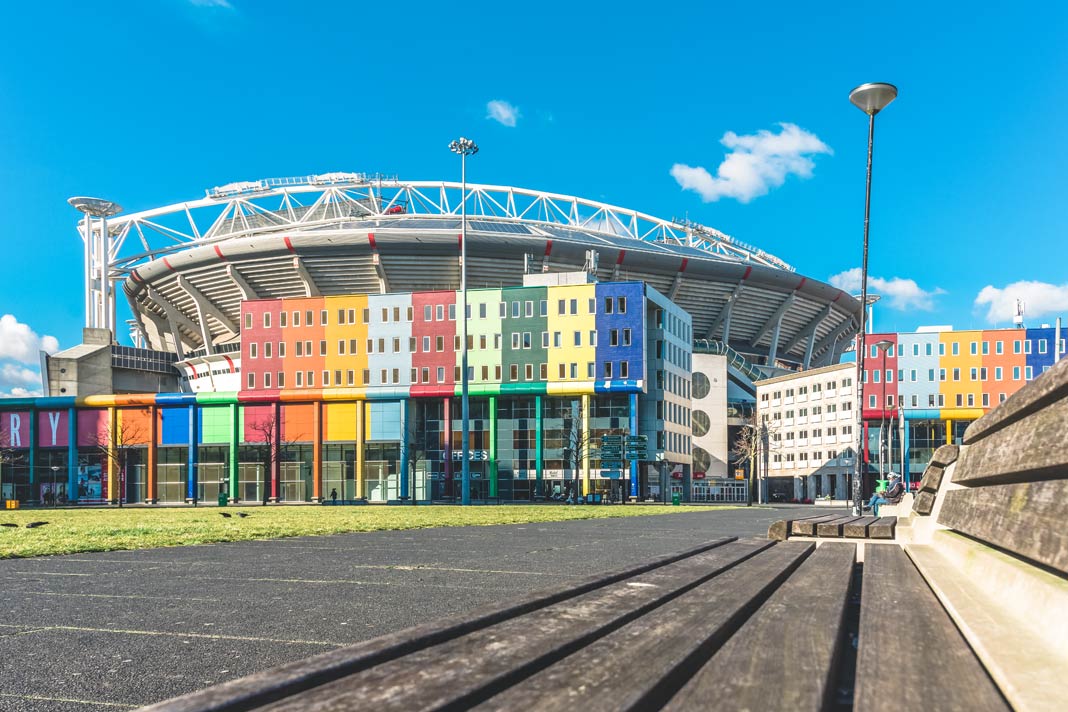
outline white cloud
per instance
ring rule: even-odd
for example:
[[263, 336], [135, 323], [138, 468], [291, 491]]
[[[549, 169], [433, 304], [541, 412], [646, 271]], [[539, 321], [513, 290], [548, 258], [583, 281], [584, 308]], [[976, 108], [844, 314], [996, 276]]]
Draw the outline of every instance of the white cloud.
[[521, 115], [518, 108], [506, 101], [500, 100], [492, 100], [487, 103], [487, 109], [488, 113], [486, 118], [494, 120], [505, 126], [511, 127], [515, 127], [518, 119]]
[[39, 351], [43, 350], [51, 354], [59, 350], [58, 340], [52, 336], [39, 336], [26, 324], [19, 322], [12, 314], [4, 314], [0, 319], [0, 359], [8, 359], [27, 364], [38, 364]]
[[1016, 300], [1023, 301], [1025, 308], [1025, 316], [1037, 318], [1046, 315], [1068, 312], [1068, 284], [1058, 285], [1043, 282], [1022, 280], [999, 288], [989, 285], [980, 290], [974, 302], [976, 309], [987, 306], [986, 320], [992, 324], [1010, 321], [1016, 313]]
[[191, 4], [197, 7], [201, 7], [220, 8], [230, 10], [234, 9], [230, 2], [227, 0], [188, 0]]
[[704, 202], [718, 201], [722, 197], [734, 198], [743, 203], [768, 193], [770, 189], [781, 186], [789, 174], [805, 178], [811, 177], [815, 162], [808, 156], [815, 154], [832, 154], [833, 150], [815, 135], [791, 123], [779, 123], [781, 130], [777, 135], [764, 129], [753, 135], [738, 135], [728, 130], [720, 142], [731, 150], [718, 167], [716, 176], [712, 176], [705, 168], [676, 163], [672, 167], [670, 173], [684, 190], [692, 190], [698, 193]]
[[19, 387], [12, 388], [10, 392], [4, 393], [0, 392], [0, 398], [15, 397], [13, 398], [34, 397], [38, 397], [42, 395], [41, 390], [30, 390]]
[[[909, 310], [932, 311], [934, 307], [934, 297], [946, 293], [940, 288], [926, 290], [920, 287], [914, 280], [897, 277], [888, 279], [869, 275], [868, 282], [869, 293], [880, 295], [888, 307], [904, 311]], [[830, 277], [829, 284], [852, 294], [859, 294], [861, 287], [861, 268], [850, 269]]]

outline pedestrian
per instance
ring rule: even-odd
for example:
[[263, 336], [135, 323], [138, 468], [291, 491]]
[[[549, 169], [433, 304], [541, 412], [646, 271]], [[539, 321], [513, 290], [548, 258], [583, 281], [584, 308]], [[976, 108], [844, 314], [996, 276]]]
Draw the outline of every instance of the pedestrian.
[[895, 472], [891, 472], [890, 485], [885, 492], [874, 492], [868, 504], [874, 516], [879, 516], [879, 506], [883, 504], [899, 504], [904, 494], [904, 486], [899, 475]]
[[336, 488], [332, 488], [330, 495], [332, 502], [333, 505], [336, 505], [338, 493]]

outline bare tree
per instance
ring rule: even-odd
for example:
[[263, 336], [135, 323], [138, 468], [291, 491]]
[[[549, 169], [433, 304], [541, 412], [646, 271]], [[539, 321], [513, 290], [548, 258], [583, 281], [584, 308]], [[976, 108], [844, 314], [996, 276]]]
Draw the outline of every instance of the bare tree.
[[139, 424], [122, 423], [113, 426], [102, 432], [98, 432], [93, 442], [93, 448], [105, 461], [114, 465], [118, 471], [118, 493], [109, 493], [109, 499], [122, 507], [125, 497], [125, 486], [127, 479], [127, 470], [131, 451], [135, 445], [142, 445], [146, 442], [147, 436], [144, 428]]
[[[770, 455], [780, 450], [777, 425], [765, 416], [759, 419], [756, 413], [745, 418], [737, 436], [731, 446], [731, 453], [734, 457], [748, 462], [751, 482], [766, 480]], [[765, 499], [767, 494], [761, 489], [758, 497], [758, 501]], [[758, 477], [758, 463], [763, 465], [763, 474]]]
[[5, 466], [11, 466], [11, 485], [12, 499], [18, 499], [17, 492], [17, 485], [15, 479], [13, 465], [24, 462], [26, 456], [25, 451], [14, 448], [0, 448], [0, 502], [7, 499], [4, 495], [4, 478]]
[[581, 402], [572, 402], [571, 412], [564, 415], [562, 432], [564, 444], [563, 451], [563, 460], [570, 465], [573, 473], [573, 483], [572, 496], [576, 503], [581, 496], [580, 481], [580, 474], [583, 463], [589, 455], [591, 443], [589, 433], [583, 430], [583, 416]]
[[[280, 460], [283, 451], [304, 440], [302, 433], [292, 437], [283, 437], [276, 440], [276, 432], [281, 433], [276, 414], [272, 412], [270, 416], [254, 420], [248, 427], [260, 436], [259, 442], [253, 446], [263, 465], [265, 474], [262, 501], [265, 506], [269, 499], [268, 479], [275, 463], [275, 453], [277, 449]], [[282, 463], [279, 459], [279, 468]]]

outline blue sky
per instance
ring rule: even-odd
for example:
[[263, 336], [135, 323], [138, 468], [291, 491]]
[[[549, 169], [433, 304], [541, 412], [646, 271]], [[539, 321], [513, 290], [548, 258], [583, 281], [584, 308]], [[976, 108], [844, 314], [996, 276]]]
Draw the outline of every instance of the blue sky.
[[34, 391], [35, 348], [75, 345], [83, 320], [81, 246], [66, 198], [75, 194], [107, 196], [133, 211], [202, 196], [205, 188], [233, 181], [337, 171], [381, 171], [409, 179], [457, 179], [458, 166], [446, 143], [461, 134], [475, 138], [483, 149], [469, 165], [469, 180], [571, 193], [667, 217], [687, 215], [779, 256], [810, 277], [841, 282], [860, 262], [867, 118], [846, 101], [850, 88], [867, 81], [893, 81], [901, 95], [877, 120], [870, 273], [886, 297], [876, 312], [876, 328], [910, 330], [921, 324], [952, 324], [958, 328], [1007, 325], [1015, 298], [1026, 300], [1030, 324], [1068, 315], [1066, 180], [1068, 97], [1068, 12], [1060, 4], [1019, 2], [969, 7], [956, 3], [644, 3], [429, 3], [275, 2], [243, 0], [115, 0], [104, 3], [22, 3], [8, 7], [0, 50], [0, 195], [7, 223], [0, 317], [0, 392]]

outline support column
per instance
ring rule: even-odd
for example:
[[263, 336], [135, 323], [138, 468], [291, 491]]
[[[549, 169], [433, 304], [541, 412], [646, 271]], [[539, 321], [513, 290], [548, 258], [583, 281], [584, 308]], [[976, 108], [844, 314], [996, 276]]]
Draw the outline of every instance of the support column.
[[312, 404], [313, 410], [313, 442], [312, 483], [313, 489], [311, 502], [322, 502], [322, 411], [323, 405], [320, 400]]
[[280, 402], [276, 400], [272, 404], [272, 438], [270, 458], [271, 462], [270, 475], [270, 490], [269, 502], [279, 502], [280, 458], [281, 422], [282, 414]]
[[358, 401], [356, 404], [356, 432], [355, 455], [355, 497], [359, 499], [364, 497], [363, 487], [364, 485], [364, 469], [365, 413], [365, 401]]
[[240, 418], [240, 407], [236, 402], [229, 405], [230, 411], [230, 436], [229, 448], [230, 452], [228, 477], [229, 481], [228, 490], [228, 500], [232, 503], [239, 501], [239, 445], [241, 437]]
[[197, 480], [198, 458], [198, 440], [197, 436], [198, 412], [196, 404], [189, 404], [188, 409], [188, 438], [187, 469], [187, 483], [186, 502], [196, 504], [198, 493]]
[[[106, 445], [107, 451], [106, 457], [107, 461], [107, 489], [108, 493], [107, 500], [112, 504], [118, 504], [122, 496], [119, 484], [117, 442], [119, 434], [118, 412], [115, 407], [109, 407], [107, 411], [108, 415], [108, 433]], [[68, 492], [71, 490], [68, 485]]]
[[154, 504], [158, 502], [157, 489], [158, 438], [158, 420], [159, 416], [157, 406], [153, 405], [149, 407], [149, 428], [147, 450], [146, 477], [146, 504]]
[[409, 471], [410, 461], [410, 455], [409, 450], [410, 444], [410, 440], [408, 431], [409, 427], [409, 399], [402, 399], [400, 402], [400, 430], [401, 442], [400, 453], [399, 494], [402, 499], [406, 499], [409, 495], [409, 483], [410, 475]]
[[953, 444], [953, 419], [947, 419], [943, 422], [945, 422], [946, 434], [946, 444]]
[[[68, 484], [72, 479], [77, 487], [78, 450], [77, 411], [72, 405], [68, 410]], [[55, 494], [53, 487], [53, 497]]]
[[[36, 475], [37, 465], [37, 452], [39, 436], [39, 432], [38, 423], [40, 415], [38, 411], [31, 409], [29, 413], [30, 420], [29, 427], [29, 451], [28, 456], [29, 478], [29, 483], [30, 491], [27, 500], [27, 504], [36, 501], [34, 494], [34, 489], [37, 479]], [[13, 478], [12, 491], [13, 499], [19, 499], [17, 487]], [[47, 378], [47, 374], [43, 377]]]
[[590, 399], [588, 393], [581, 396], [582, 422], [581, 438], [580, 442], [583, 443], [582, 452], [582, 474], [583, 490], [578, 494], [583, 495], [590, 491], [590, 438], [589, 421]]
[[535, 397], [535, 409], [536, 413], [535, 422], [535, 449], [536, 479], [535, 492], [543, 496], [545, 495], [543, 488], [544, 456], [543, 447], [543, 397], [539, 395]]
[[[629, 404], [630, 408], [629, 417], [629, 435], [640, 435], [638, 423], [638, 393], [633, 393], [629, 395]], [[639, 498], [639, 472], [640, 462], [631, 460], [629, 469], [630, 487], [630, 497]]]
[[489, 398], [489, 441], [488, 464], [489, 492], [489, 497], [498, 497], [498, 491], [497, 432], [497, 397], [492, 395]]
[[452, 439], [452, 428], [451, 397], [445, 397], [443, 407], [443, 413], [445, 428], [444, 433], [445, 437], [444, 450], [445, 463], [444, 464], [444, 472], [445, 480], [450, 483], [449, 486], [454, 498], [456, 497], [455, 484], [453, 480]]
[[901, 447], [903, 480], [907, 491], [911, 492], [910, 484], [911, 480], [911, 473], [909, 465], [909, 446], [910, 428], [908, 419], [904, 416], [904, 412], [902, 409], [902, 435], [901, 433], [902, 442]]

